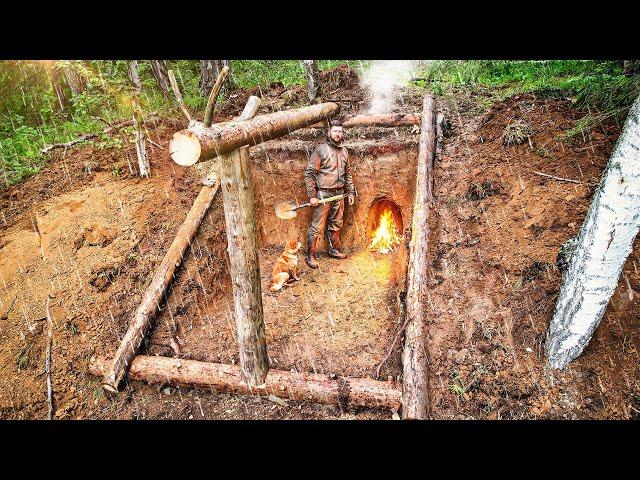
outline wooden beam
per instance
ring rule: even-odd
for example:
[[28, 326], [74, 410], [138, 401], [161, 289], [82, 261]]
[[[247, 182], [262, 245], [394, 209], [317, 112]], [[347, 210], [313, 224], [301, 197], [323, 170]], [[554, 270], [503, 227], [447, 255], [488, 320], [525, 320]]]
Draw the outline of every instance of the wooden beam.
[[434, 95], [427, 95], [424, 99], [418, 158], [416, 184], [414, 201], [407, 281], [406, 310], [407, 315], [404, 348], [402, 357], [403, 371], [402, 416], [406, 419], [427, 419], [429, 411], [428, 384], [428, 354], [426, 344], [426, 325], [423, 312], [426, 298], [428, 258], [429, 212], [433, 198], [433, 169], [436, 145], [436, 104]]
[[[140, 355], [134, 359], [128, 372], [128, 379], [136, 381], [212, 390], [221, 393], [268, 396], [273, 395], [286, 399], [331, 404], [353, 405], [362, 407], [399, 409], [401, 393], [397, 384], [361, 378], [337, 377], [331, 378], [327, 375], [304, 373], [297, 373], [279, 370], [269, 370], [263, 386], [258, 388], [250, 385], [243, 381], [242, 372], [239, 366], [155, 356], [146, 356]], [[109, 360], [93, 357], [89, 361], [89, 373], [102, 377], [109, 366]]]
[[175, 238], [154, 274], [152, 281], [146, 290], [141, 303], [136, 311], [127, 331], [109, 367], [105, 369], [105, 374], [103, 380], [103, 387], [110, 391], [117, 391], [118, 387], [147, 332], [161, 302], [163, 295], [171, 281], [173, 276], [193, 238], [207, 210], [220, 187], [219, 181], [210, 187], [203, 187], [196, 199], [185, 220], [179, 229]]
[[248, 147], [244, 147], [221, 156], [220, 168], [227, 238], [227, 249], [229, 257], [233, 291], [236, 328], [240, 354], [240, 365], [246, 382], [254, 386], [263, 385], [269, 366], [266, 344], [258, 254], [255, 207], [250, 167], [250, 159]]
[[[343, 128], [364, 127], [392, 127], [418, 125], [421, 123], [421, 115], [417, 114], [377, 114], [363, 115], [356, 115], [345, 119], [342, 123]], [[327, 122], [321, 122], [310, 126], [309, 128], [327, 128]]]
[[339, 106], [333, 103], [324, 103], [316, 105], [283, 111], [258, 116], [251, 120], [242, 122], [230, 122], [220, 125], [213, 125], [208, 128], [201, 124], [194, 124], [190, 128], [175, 133], [170, 143], [170, 153], [173, 160], [180, 165], [187, 166], [222, 155], [229, 153], [243, 146], [254, 145], [285, 135], [295, 130], [309, 126], [321, 120], [331, 118], [339, 112]]

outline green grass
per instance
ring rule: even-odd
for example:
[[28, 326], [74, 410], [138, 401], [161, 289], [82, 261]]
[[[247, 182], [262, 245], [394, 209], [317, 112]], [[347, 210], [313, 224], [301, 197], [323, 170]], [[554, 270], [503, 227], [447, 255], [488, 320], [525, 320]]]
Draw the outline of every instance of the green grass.
[[621, 62], [611, 61], [600, 61], [554, 60], [552, 61], [434, 61], [420, 69], [416, 76], [424, 78], [417, 86], [429, 89], [439, 94], [455, 91], [455, 88], [471, 88], [482, 87], [491, 89], [494, 101], [502, 100], [516, 94], [533, 93], [543, 96], [574, 97], [577, 106], [581, 108], [591, 107], [604, 111], [629, 107], [633, 101], [640, 93], [640, 78], [623, 76]]

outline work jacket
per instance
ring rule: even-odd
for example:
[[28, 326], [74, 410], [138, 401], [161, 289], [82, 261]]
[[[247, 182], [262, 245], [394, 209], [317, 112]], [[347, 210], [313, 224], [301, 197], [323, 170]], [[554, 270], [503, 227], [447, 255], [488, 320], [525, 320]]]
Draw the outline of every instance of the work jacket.
[[346, 147], [337, 147], [327, 142], [318, 146], [311, 155], [304, 175], [307, 194], [309, 198], [317, 197], [318, 190], [335, 189], [344, 188], [346, 193], [350, 195], [354, 194], [354, 186], [350, 167], [348, 159], [348, 153]]

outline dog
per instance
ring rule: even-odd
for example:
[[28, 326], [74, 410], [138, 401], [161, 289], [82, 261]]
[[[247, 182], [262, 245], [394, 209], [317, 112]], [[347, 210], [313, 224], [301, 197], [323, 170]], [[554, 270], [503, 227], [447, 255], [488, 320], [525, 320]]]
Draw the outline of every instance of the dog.
[[284, 252], [277, 260], [273, 268], [271, 282], [269, 288], [270, 292], [277, 292], [286, 284], [300, 279], [297, 276], [298, 254], [299, 251], [302, 246], [301, 242], [294, 240], [290, 240], [285, 246]]

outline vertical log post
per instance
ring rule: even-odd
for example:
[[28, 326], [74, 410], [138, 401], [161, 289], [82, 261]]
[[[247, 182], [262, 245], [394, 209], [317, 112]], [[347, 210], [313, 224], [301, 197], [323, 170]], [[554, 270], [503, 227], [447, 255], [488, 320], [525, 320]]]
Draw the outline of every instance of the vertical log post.
[[424, 99], [419, 148], [416, 185], [413, 212], [407, 281], [406, 307], [407, 323], [404, 348], [402, 357], [403, 369], [402, 413], [403, 419], [427, 419], [429, 411], [428, 390], [428, 357], [426, 343], [426, 328], [423, 310], [426, 296], [428, 258], [427, 253], [429, 228], [428, 224], [429, 210], [432, 203], [433, 167], [436, 145], [436, 104], [434, 95], [427, 95]]
[[249, 147], [242, 147], [220, 157], [221, 186], [222, 190], [228, 245], [227, 249], [230, 261], [236, 326], [240, 358], [240, 365], [244, 381], [250, 386], [258, 387], [264, 385], [269, 366], [267, 354], [258, 255], [256, 224], [254, 198], [250, 169]]

